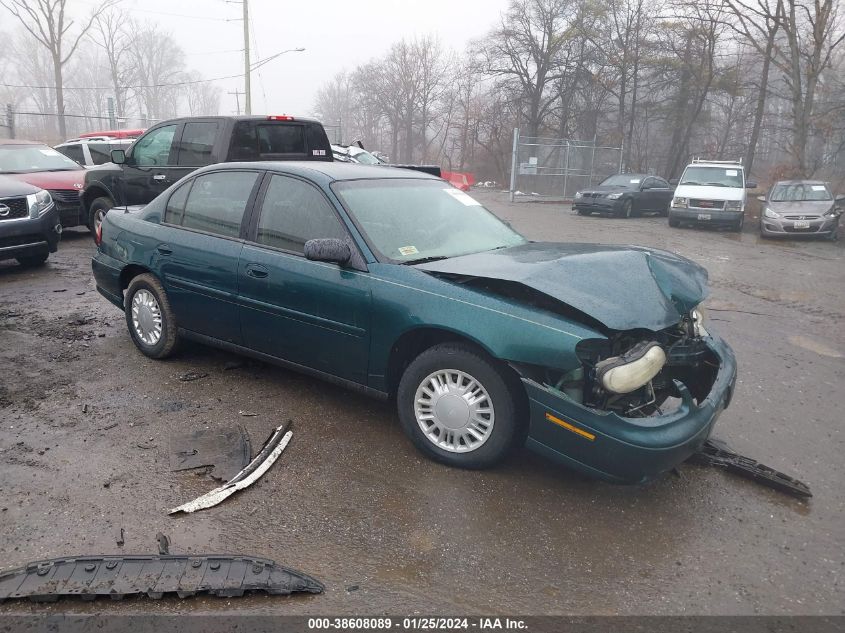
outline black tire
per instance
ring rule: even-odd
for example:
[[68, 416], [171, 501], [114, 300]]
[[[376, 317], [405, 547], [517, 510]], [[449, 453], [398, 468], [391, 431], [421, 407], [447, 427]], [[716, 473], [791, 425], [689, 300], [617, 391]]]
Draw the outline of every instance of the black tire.
[[588, 210], [582, 209], [576, 209], [576, 213], [581, 216], [586, 216], [591, 214], [592, 213]]
[[[421, 452], [436, 461], [460, 468], [477, 469], [489, 467], [503, 459], [524, 437], [522, 430], [525, 422], [520, 419], [523, 408], [518, 379], [510, 374], [493, 359], [472, 347], [458, 343], [445, 343], [429, 348], [412, 361], [403, 374], [397, 392], [397, 407], [400, 421], [404, 431]], [[417, 391], [431, 375], [442, 370], [458, 370], [470, 376], [487, 392], [493, 412], [492, 430], [486, 440], [479, 446], [466, 452], [453, 452], [436, 445], [423, 431], [416, 417]]]
[[101, 222], [106, 212], [114, 206], [114, 201], [107, 197], [103, 196], [93, 200], [89, 208], [87, 225], [90, 232], [94, 235], [96, 234], [96, 227], [99, 222]]
[[38, 267], [46, 263], [50, 253], [45, 251], [44, 253], [38, 255], [21, 257], [16, 258], [20, 266], [28, 268]]
[[[154, 275], [146, 273], [135, 277], [131, 281], [126, 292], [124, 301], [127, 326], [133, 341], [140, 351], [148, 357], [156, 359], [164, 359], [171, 355], [178, 342], [176, 321], [166, 293], [159, 281]], [[136, 296], [140, 291], [145, 291], [152, 295], [156, 302], [161, 320], [161, 330], [158, 340], [154, 342], [147, 342], [142, 339], [133, 322], [133, 302]]]
[[744, 215], [740, 216], [740, 220], [733, 224], [729, 229], [733, 232], [741, 232], [743, 228], [744, 222]]
[[622, 202], [622, 205], [620, 210], [619, 217], [629, 219], [634, 217], [633, 204], [632, 199], [628, 198]]
[[680, 221], [674, 218], [670, 217], [669, 216], [668, 222], [669, 226], [673, 228], [677, 228], [680, 227]]

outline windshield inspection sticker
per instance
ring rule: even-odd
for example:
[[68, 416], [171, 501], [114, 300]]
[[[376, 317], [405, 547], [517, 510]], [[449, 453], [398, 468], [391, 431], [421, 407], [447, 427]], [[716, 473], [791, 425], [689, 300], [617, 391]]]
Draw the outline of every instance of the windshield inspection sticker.
[[636, 184], [640, 183], [641, 180], [639, 179], [630, 179], [629, 182], [631, 184]]
[[726, 169], [726, 176], [730, 176], [734, 177], [738, 175], [738, 171], [736, 170], [732, 170], [728, 169], [727, 171]]
[[825, 189], [826, 189], [824, 185], [812, 185], [811, 187], [813, 191], [825, 191]]
[[408, 256], [418, 254], [418, 250], [415, 246], [411, 245], [412, 246], [407, 246], [399, 247], [398, 250], [402, 256]]
[[481, 206], [481, 203], [480, 203], [462, 191], [458, 189], [454, 188], [447, 188], [443, 190], [465, 206]]

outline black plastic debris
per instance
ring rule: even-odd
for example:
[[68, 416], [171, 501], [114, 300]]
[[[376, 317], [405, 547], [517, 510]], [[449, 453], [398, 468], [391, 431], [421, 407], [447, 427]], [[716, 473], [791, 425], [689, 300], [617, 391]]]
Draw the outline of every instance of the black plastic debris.
[[179, 380], [183, 382], [189, 382], [198, 380], [206, 377], [210, 374], [203, 372], [191, 371], [179, 376]]
[[28, 599], [35, 602], [53, 602], [62, 597], [77, 597], [88, 600], [107, 596], [117, 600], [129, 595], [145, 595], [153, 599], [160, 599], [166, 594], [174, 594], [182, 598], [202, 593], [222, 597], [239, 597], [250, 592], [262, 592], [272, 595], [286, 595], [297, 592], [322, 593], [324, 586], [317, 580], [300, 572], [278, 565], [271, 560], [247, 556], [231, 555], [192, 556], [182, 555], [129, 555], [125, 556], [88, 556], [56, 559], [33, 562], [23, 567], [0, 573], [0, 602], [10, 599]]
[[251, 446], [248, 434], [242, 426], [237, 424], [213, 429], [201, 429], [186, 433], [174, 434], [170, 436], [170, 449], [169, 460], [171, 472], [213, 466], [212, 477], [224, 481], [231, 479], [247, 465], [251, 457]]
[[704, 465], [711, 465], [721, 467], [728, 471], [750, 479], [766, 486], [800, 498], [809, 498], [813, 496], [808, 486], [799, 480], [762, 464], [751, 458], [742, 456], [734, 452], [723, 441], [711, 438], [705, 442], [700, 451], [691, 457], [690, 461]]

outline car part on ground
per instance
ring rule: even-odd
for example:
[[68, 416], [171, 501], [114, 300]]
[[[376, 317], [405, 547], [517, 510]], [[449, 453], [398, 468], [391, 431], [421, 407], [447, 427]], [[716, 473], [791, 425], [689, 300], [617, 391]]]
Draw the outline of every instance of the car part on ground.
[[185, 433], [174, 434], [170, 436], [170, 448], [169, 459], [171, 472], [205, 467], [213, 467], [212, 477], [227, 482], [247, 466], [251, 457], [251, 448], [248, 434], [242, 425], [235, 424], [213, 429], [200, 429]]
[[176, 594], [180, 599], [203, 593], [220, 597], [239, 597], [252, 592], [262, 592], [272, 595], [286, 595], [298, 592], [321, 594], [325, 587], [319, 581], [301, 572], [278, 565], [272, 560], [248, 556], [231, 555], [119, 555], [115, 556], [89, 556], [58, 558], [33, 562], [19, 568], [0, 573], [0, 602], [9, 599], [28, 599], [34, 602], [55, 602], [61, 597], [76, 597], [89, 601], [101, 596], [119, 600], [130, 595], [145, 595], [152, 599], [160, 599], [166, 594]]
[[799, 498], [809, 498], [813, 496], [808, 486], [803, 482], [762, 464], [751, 458], [745, 457], [734, 452], [723, 442], [715, 438], [711, 438], [702, 445], [702, 449], [690, 458], [690, 462], [706, 465], [718, 466], [728, 471], [750, 479], [768, 487], [778, 490]]
[[191, 501], [170, 510], [169, 515], [181, 512], [190, 513], [215, 506], [236, 492], [249, 486], [259, 478], [272, 466], [289, 442], [292, 436], [292, 431], [287, 430], [292, 421], [288, 422], [276, 428], [259, 453], [244, 469], [223, 485]]

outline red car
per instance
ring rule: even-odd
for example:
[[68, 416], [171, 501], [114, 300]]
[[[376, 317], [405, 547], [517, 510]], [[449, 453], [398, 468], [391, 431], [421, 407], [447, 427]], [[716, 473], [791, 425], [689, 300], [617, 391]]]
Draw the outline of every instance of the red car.
[[14, 139], [0, 139], [0, 175], [5, 175], [49, 191], [59, 213], [62, 227], [68, 227], [86, 224], [82, 217], [81, 208], [80, 192], [83, 186], [85, 171], [79, 164], [47, 145], [39, 142]]

